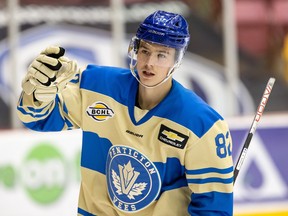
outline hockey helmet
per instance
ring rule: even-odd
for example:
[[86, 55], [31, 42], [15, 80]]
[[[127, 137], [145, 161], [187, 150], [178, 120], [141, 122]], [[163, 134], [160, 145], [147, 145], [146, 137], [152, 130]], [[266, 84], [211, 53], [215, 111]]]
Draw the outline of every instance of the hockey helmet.
[[188, 27], [187, 21], [185, 20], [183, 16], [169, 12], [163, 11], [156, 11], [147, 17], [140, 25], [136, 33], [136, 37], [143, 40], [178, 49], [186, 48], [189, 42], [190, 37]]

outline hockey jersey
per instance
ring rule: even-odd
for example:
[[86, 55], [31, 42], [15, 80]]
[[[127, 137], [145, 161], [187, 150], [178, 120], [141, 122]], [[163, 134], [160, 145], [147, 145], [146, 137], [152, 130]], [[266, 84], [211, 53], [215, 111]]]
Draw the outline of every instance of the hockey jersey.
[[232, 215], [233, 207], [233, 182], [232, 141], [227, 124], [220, 115], [190, 90], [186, 89], [176, 81], [172, 80], [172, 87], [169, 93], [157, 106], [150, 110], [141, 110], [134, 105], [137, 97], [138, 83], [128, 69], [103, 66], [88, 65], [86, 69], [78, 74], [55, 99], [50, 103], [40, 105], [33, 101], [33, 97], [22, 93], [19, 100], [17, 109], [19, 117], [26, 127], [38, 131], [57, 131], [80, 128], [83, 130], [81, 159], [81, 181], [78, 210], [78, 215], [119, 216], [130, 215], [144, 216], [227, 215]]

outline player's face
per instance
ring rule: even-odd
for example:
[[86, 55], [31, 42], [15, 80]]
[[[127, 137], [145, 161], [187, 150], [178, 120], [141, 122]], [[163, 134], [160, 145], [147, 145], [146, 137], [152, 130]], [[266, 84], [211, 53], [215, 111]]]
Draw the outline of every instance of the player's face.
[[137, 55], [137, 69], [140, 81], [144, 84], [149, 86], [153, 86], [159, 83], [166, 78], [169, 71], [175, 63], [175, 49], [160, 45], [146, 42], [141, 40], [139, 47]]

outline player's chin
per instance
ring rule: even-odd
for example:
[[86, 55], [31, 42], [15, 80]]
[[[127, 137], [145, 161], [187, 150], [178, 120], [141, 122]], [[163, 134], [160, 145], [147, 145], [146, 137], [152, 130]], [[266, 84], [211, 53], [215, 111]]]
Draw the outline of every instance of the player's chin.
[[141, 83], [145, 85], [146, 86], [152, 87], [156, 85], [157, 83], [155, 80], [142, 78], [143, 79], [140, 78]]

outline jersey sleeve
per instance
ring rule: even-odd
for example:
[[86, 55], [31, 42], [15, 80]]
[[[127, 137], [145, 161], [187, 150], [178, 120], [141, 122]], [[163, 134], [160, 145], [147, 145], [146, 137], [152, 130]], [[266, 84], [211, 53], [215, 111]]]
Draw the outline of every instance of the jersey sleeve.
[[24, 125], [26, 127], [33, 130], [40, 131], [58, 131], [71, 129], [75, 129], [81, 127], [81, 95], [79, 85], [80, 87], [80, 80], [81, 72], [76, 74], [74, 79], [70, 81], [62, 92], [57, 94], [53, 102], [47, 103], [39, 103], [38, 101], [34, 101], [33, 95], [28, 95], [23, 92], [21, 94], [17, 106], [17, 115]]
[[232, 149], [232, 141], [228, 127], [226, 123], [223, 119], [218, 119], [201, 137], [191, 134], [194, 138], [193, 142], [188, 143], [185, 159], [185, 167], [187, 183], [192, 192], [191, 197], [191, 202], [188, 208], [190, 215], [208, 216], [209, 215], [233, 215], [233, 172]]

